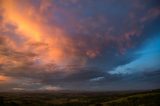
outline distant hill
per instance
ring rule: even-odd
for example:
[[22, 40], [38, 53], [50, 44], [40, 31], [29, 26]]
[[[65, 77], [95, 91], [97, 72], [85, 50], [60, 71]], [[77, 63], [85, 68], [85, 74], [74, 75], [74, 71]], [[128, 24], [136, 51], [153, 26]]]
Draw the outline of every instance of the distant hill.
[[101, 103], [102, 105], [103, 106], [160, 106], [160, 92], [158, 91], [154, 91], [152, 92], [148, 92], [136, 94], [123, 97], [121, 97], [117, 99], [106, 102]]
[[0, 106], [160, 106], [160, 90], [158, 89], [159, 90], [140, 91], [129, 91], [105, 92], [74, 92], [70, 91], [52, 92], [45, 91], [41, 92], [1, 92], [0, 95]]

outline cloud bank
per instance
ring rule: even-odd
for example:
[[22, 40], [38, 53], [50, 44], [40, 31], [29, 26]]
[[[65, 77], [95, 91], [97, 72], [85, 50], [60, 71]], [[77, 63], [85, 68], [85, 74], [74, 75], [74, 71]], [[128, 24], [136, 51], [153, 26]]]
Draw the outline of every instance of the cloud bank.
[[22, 0], [0, 0], [0, 90], [60, 90], [64, 89], [75, 90], [116, 90], [139, 89], [150, 89], [159, 88], [160, 52], [159, 32], [160, 24], [160, 10], [158, 0], [152, 0], [142, 1], [136, 0], [132, 1], [122, 0], [121, 2], [114, 0], [101, 0], [101, 2], [97, 0], [71, 0], [67, 1], [61, 0]]

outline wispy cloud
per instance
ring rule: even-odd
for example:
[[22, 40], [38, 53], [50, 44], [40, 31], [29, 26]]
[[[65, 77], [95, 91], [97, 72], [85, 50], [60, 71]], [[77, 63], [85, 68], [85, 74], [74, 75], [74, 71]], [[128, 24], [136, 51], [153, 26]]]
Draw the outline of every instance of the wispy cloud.
[[155, 37], [157, 38], [151, 39], [147, 42], [146, 42], [144, 46], [141, 50], [137, 50], [139, 51], [135, 53], [135, 55], [139, 55], [140, 56], [136, 59], [132, 61], [131, 62], [124, 65], [119, 66], [114, 69], [108, 72], [111, 74], [127, 74], [147, 72], [149, 71], [158, 70], [160, 69], [160, 61], [159, 63], [160, 55], [160, 40], [159, 42], [160, 37]]

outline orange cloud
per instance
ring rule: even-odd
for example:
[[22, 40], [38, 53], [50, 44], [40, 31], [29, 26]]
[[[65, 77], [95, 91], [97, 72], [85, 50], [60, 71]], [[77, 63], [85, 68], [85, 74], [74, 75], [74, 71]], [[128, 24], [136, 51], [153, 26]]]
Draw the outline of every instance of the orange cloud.
[[0, 83], [6, 83], [11, 81], [11, 78], [3, 75], [0, 75]]
[[[38, 56], [35, 57], [38, 58], [40, 63], [42, 64], [46, 64], [54, 62], [56, 64], [60, 66], [71, 64], [75, 62], [77, 62], [81, 65], [85, 63], [85, 60], [83, 56], [79, 56], [78, 50], [77, 49], [74, 44], [73, 40], [68, 36], [67, 37], [67, 33], [52, 23], [51, 25], [47, 24], [49, 21], [49, 17], [48, 17], [43, 14], [48, 6], [50, 6], [49, 2], [45, 2], [46, 5], [40, 4], [42, 5], [38, 8], [34, 7], [28, 0], [24, 1], [14, 0], [2, 0], [1, 3], [1, 7], [3, 11], [2, 15], [3, 17], [3, 27], [4, 25], [6, 30], [7, 29], [7, 25], [8, 23], [13, 25], [16, 27], [14, 30], [10, 30], [16, 34], [11, 35], [20, 38], [21, 42], [20, 44], [17, 44], [17, 41], [8, 37], [8, 44], [9, 48], [22, 53], [29, 52], [34, 53]], [[37, 59], [33, 59], [32, 61], [36, 60]], [[41, 2], [44, 3], [44, 2], [45, 1]]]
[[97, 51], [95, 50], [88, 50], [86, 53], [87, 56], [91, 58], [95, 58], [99, 53], [98, 49]]
[[[5, 20], [3, 21], [6, 23], [11, 23], [17, 26], [17, 33], [22, 35], [24, 36], [20, 36], [26, 38], [30, 40], [35, 41], [37, 42], [42, 40], [42, 35], [41, 31], [42, 29], [38, 26], [42, 26], [37, 22], [38, 21], [32, 18], [34, 18], [30, 12], [32, 7], [21, 7], [17, 0], [16, 1], [10, 0], [6, 0], [8, 1], [2, 1], [2, 6], [1, 6], [4, 10], [4, 11], [3, 15]], [[28, 9], [28, 10], [25, 9], [29, 8]]]

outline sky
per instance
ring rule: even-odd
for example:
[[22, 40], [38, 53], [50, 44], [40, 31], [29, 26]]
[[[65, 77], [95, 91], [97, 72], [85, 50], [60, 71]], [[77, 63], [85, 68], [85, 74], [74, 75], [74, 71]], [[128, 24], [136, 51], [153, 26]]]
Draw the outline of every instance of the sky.
[[160, 7], [159, 0], [0, 0], [0, 91], [13, 90], [36, 90], [57, 90], [100, 91], [125, 90], [135, 90], [156, 89], [160, 88]]

